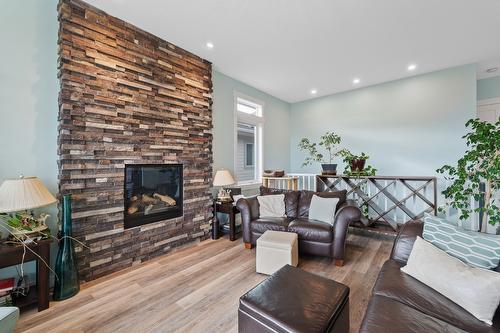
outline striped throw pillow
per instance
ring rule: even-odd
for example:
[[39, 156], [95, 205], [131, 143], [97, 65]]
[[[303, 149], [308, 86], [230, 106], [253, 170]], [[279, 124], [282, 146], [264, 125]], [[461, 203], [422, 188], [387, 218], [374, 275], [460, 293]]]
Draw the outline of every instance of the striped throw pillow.
[[424, 219], [423, 238], [437, 247], [468, 264], [477, 267], [488, 269], [494, 269], [499, 265], [500, 259], [500, 235], [494, 235], [471, 231], [464, 230], [453, 223], [444, 219], [429, 214], [425, 214]]

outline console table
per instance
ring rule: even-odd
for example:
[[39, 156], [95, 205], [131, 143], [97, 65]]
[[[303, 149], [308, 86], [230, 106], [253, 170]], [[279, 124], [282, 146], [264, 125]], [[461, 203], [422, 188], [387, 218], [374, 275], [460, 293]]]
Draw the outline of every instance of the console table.
[[436, 177], [414, 177], [392, 176], [376, 176], [318, 175], [316, 178], [316, 187], [317, 191], [336, 191], [345, 189], [349, 198], [356, 199], [359, 205], [363, 210], [365, 216], [367, 216], [370, 222], [379, 221], [387, 222], [394, 230], [398, 230], [398, 224], [422, 218], [425, 212], [431, 212], [437, 215], [437, 190]]
[[[30, 287], [30, 290], [27, 296], [13, 299], [14, 305], [21, 309], [33, 304], [38, 304], [38, 311], [46, 310], [49, 306], [49, 269], [42, 261], [42, 260], [33, 253], [34, 252], [50, 265], [50, 245], [52, 241], [51, 239], [37, 241], [37, 243], [27, 244], [27, 245], [33, 252], [29, 251], [27, 248], [24, 257], [24, 263], [31, 261], [36, 261], [37, 281], [36, 288]], [[21, 264], [23, 256], [23, 246], [0, 243], [0, 268], [3, 268]]]

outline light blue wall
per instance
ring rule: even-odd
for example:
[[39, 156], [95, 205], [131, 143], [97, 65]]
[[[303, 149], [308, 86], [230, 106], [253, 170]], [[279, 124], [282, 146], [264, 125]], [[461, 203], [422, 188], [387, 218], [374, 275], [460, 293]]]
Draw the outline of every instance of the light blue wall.
[[[289, 171], [319, 171], [318, 167], [301, 169], [302, 156], [296, 148], [298, 140], [305, 135], [316, 140], [325, 130], [335, 130], [341, 134], [345, 142], [353, 151], [367, 151], [382, 174], [423, 175], [432, 174], [439, 165], [456, 161], [464, 146], [459, 139], [464, 132], [464, 122], [475, 115], [476, 93], [475, 71], [473, 65], [456, 68], [388, 83], [291, 105], [216, 71], [213, 72], [214, 170], [225, 168], [232, 170], [234, 165], [234, 91], [265, 101], [264, 168], [283, 168]], [[56, 8], [57, 0], [26, 0], [22, 1], [3, 1], [0, 16], [3, 51], [0, 55], [0, 139], [1, 144], [0, 165], [0, 181], [22, 174], [38, 176], [54, 194], [57, 190], [57, 97], [58, 91], [57, 68], [57, 34], [58, 26]], [[47, 210], [52, 216], [49, 223], [55, 233], [57, 209], [54, 205]], [[0, 276], [16, 275], [12, 271], [0, 270]]]
[[240, 93], [264, 102], [264, 116], [265, 120], [264, 129], [264, 169], [277, 169], [279, 168], [288, 170], [290, 163], [290, 133], [289, 129], [290, 115], [290, 104], [278, 99], [252, 87], [229, 77], [219, 72], [213, 71], [213, 135], [214, 171], [222, 168], [230, 170], [234, 174], [234, 92]]
[[305, 155], [296, 148], [301, 137], [306, 137], [316, 140], [326, 131], [334, 131], [342, 136], [344, 145], [356, 153], [365, 152], [370, 156], [370, 161], [379, 171], [379, 175], [424, 176], [435, 175], [435, 169], [446, 163], [454, 163], [464, 150], [464, 143], [460, 138], [465, 132], [464, 122], [476, 115], [476, 73], [473, 64], [391, 82], [294, 104], [291, 108], [291, 172], [319, 172], [319, 165], [305, 168], [300, 168]]
[[483, 79], [477, 81], [477, 100], [480, 100], [494, 98], [500, 98], [500, 76], [494, 77]]
[[[38, 176], [54, 195], [57, 191], [57, 112], [58, 108], [57, 49], [57, 38], [58, 26], [56, 6], [57, 0], [24, 0], [22, 1], [2, 1], [2, 7], [0, 11], [2, 50], [0, 54], [0, 140], [1, 144], [0, 159], [0, 182], [8, 178], [16, 177], [20, 174]], [[52, 214], [49, 223], [52, 230], [56, 232], [57, 207], [54, 205], [44, 210]], [[0, 270], [0, 277], [9, 276], [16, 276], [15, 270]], [[33, 272], [33, 265], [29, 265], [28, 271]]]

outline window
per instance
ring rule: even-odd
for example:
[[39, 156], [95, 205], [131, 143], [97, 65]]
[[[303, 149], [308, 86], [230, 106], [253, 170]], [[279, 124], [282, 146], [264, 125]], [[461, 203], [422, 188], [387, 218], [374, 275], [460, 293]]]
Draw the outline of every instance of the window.
[[262, 108], [260, 105], [247, 101], [241, 98], [238, 98], [237, 105], [237, 111], [242, 112], [247, 114], [261, 117], [262, 116], [261, 112]]
[[262, 173], [262, 157], [263, 115], [263, 103], [253, 99], [239, 94], [235, 94], [235, 176], [239, 185], [251, 184], [260, 182], [260, 178]]
[[250, 168], [250, 167], [254, 167], [254, 144], [252, 143], [246, 143], [245, 148], [245, 167]]

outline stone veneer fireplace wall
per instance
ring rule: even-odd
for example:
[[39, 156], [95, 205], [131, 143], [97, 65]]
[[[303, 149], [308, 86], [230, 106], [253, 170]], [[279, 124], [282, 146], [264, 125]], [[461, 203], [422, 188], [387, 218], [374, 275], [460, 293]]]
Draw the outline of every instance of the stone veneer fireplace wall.
[[[209, 62], [78, 0], [62, 0], [58, 6], [60, 26], [59, 35], [59, 68], [60, 86], [59, 107], [59, 194], [73, 194], [73, 234], [88, 247], [76, 245], [80, 279], [88, 281], [165, 253], [182, 244], [208, 238], [211, 216], [212, 138], [212, 70]], [[183, 216], [160, 221], [133, 228], [124, 229], [124, 171], [127, 164], [169, 164], [183, 164]]]

